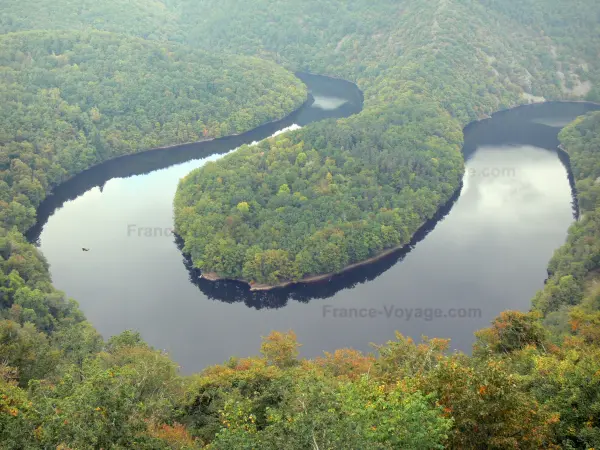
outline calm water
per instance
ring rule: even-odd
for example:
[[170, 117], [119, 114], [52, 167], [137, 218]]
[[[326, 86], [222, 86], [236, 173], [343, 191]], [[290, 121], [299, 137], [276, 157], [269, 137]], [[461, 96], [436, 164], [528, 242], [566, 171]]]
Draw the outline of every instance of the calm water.
[[[342, 347], [370, 350], [369, 342], [382, 343], [393, 338], [395, 330], [416, 338], [422, 335], [452, 338], [453, 347], [469, 352], [474, 331], [485, 326], [504, 309], [528, 309], [531, 297], [544, 284], [546, 265], [554, 250], [563, 243], [573, 217], [572, 194], [567, 171], [556, 152], [558, 126], [592, 107], [584, 104], [550, 104], [519, 108], [469, 126], [465, 135], [466, 173], [460, 195], [440, 213], [438, 220], [421, 230], [412, 247], [378, 262], [322, 283], [266, 293], [250, 293], [243, 285], [229, 282], [212, 283], [201, 280], [182, 255], [169, 232], [172, 225], [172, 201], [178, 180], [190, 171], [246, 142], [254, 142], [289, 126], [300, 126], [322, 118], [347, 116], [361, 109], [361, 96], [351, 84], [315, 77], [304, 77], [316, 101], [288, 119], [245, 136], [123, 158], [92, 169], [60, 187], [40, 209], [40, 222], [30, 233], [49, 261], [54, 284], [79, 302], [87, 317], [106, 338], [127, 329], [138, 329], [151, 345], [169, 351], [186, 374], [234, 356], [257, 354], [261, 337], [273, 330], [295, 329], [305, 357]], [[375, 317], [333, 318], [333, 308], [373, 308]], [[439, 308], [441, 317], [430, 321], [414, 317], [418, 308]], [[480, 317], [450, 318], [451, 309], [479, 309]], [[145, 237], [145, 228], [154, 228], [153, 237]]]

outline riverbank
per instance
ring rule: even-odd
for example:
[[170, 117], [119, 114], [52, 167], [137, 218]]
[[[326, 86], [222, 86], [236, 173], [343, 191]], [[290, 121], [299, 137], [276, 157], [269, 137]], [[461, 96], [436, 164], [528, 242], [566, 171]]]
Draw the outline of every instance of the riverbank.
[[147, 173], [187, 161], [196, 157], [204, 157], [200, 152], [204, 147], [209, 150], [209, 154], [219, 153], [217, 147], [224, 146], [229, 150], [243, 144], [245, 140], [253, 140], [254, 136], [262, 130], [268, 134], [272, 128], [278, 129], [282, 127], [289, 126], [300, 113], [311, 106], [315, 100], [307, 88], [307, 98], [302, 105], [283, 117], [266, 122], [250, 130], [240, 133], [214, 138], [191, 142], [151, 148], [106, 159], [66, 178], [47, 193], [36, 210], [36, 223], [24, 232], [29, 242], [34, 242], [38, 239], [44, 225], [51, 215], [66, 202], [97, 186], [102, 186], [112, 178], [123, 178]]
[[[308, 107], [314, 102], [314, 98], [307, 90], [307, 98], [302, 104], [282, 117], [278, 118], [262, 123], [257, 126], [245, 131], [228, 135], [194, 141], [149, 148], [108, 158], [90, 166], [82, 171], [75, 174], [67, 178], [58, 185], [65, 183], [89, 170], [93, 169], [103, 164], [116, 161], [138, 155], [145, 154], [167, 150], [173, 150], [196, 145], [209, 143], [241, 136], [255, 131], [256, 130], [269, 125], [284, 121], [288, 118], [292, 117], [304, 108]], [[51, 191], [48, 195], [53, 195]]]
[[[249, 283], [246, 280], [225, 278], [219, 277], [216, 273], [212, 272], [201, 274], [201, 278], [210, 281], [231, 281], [243, 283], [249, 286], [251, 292], [260, 291], [268, 291], [276, 289], [289, 287], [298, 284], [304, 284], [315, 283], [327, 280], [337, 275], [341, 275], [354, 269], [362, 267], [376, 262], [396, 252], [405, 249], [412, 244], [408, 243], [397, 246], [384, 251], [368, 259], [349, 265], [338, 271], [324, 274], [305, 277], [301, 279], [293, 281], [289, 281], [273, 285]], [[426, 222], [418, 229], [420, 230], [425, 227], [428, 222]]]
[[203, 139], [195, 141], [173, 144], [145, 149], [132, 153], [117, 156], [103, 161], [94, 166], [89, 167], [91, 168], [109, 161], [113, 161], [128, 157], [142, 153], [148, 153], [152, 152], [179, 148], [192, 145], [203, 144], [229, 138], [238, 137], [251, 132], [265, 126], [283, 121], [287, 118], [293, 116], [305, 107], [309, 107], [314, 101], [314, 97], [307, 91], [307, 98], [302, 104], [283, 116], [260, 124], [248, 130], [237, 133], [207, 139]]
[[[338, 271], [306, 277], [295, 281], [289, 281], [273, 285], [250, 283], [245, 280], [220, 277], [214, 272], [201, 273], [199, 277], [210, 282], [223, 281], [230, 281], [243, 284], [249, 287], [250, 292], [270, 291], [303, 284], [314, 284], [328, 280], [334, 277], [346, 274], [353, 270], [373, 264], [383, 259], [396, 253], [404, 252], [411, 248], [422, 239], [424, 235], [431, 231], [440, 220], [448, 213], [452, 206], [460, 196], [463, 186], [462, 181], [460, 186], [453, 194], [448, 201], [440, 207], [432, 218], [422, 223], [415, 233], [411, 236], [411, 240], [407, 243], [396, 246], [385, 250], [365, 260], [351, 264]], [[182, 239], [179, 235], [178, 239]]]
[[[230, 281], [244, 284], [249, 287], [250, 292], [267, 291], [286, 288], [296, 285], [317, 283], [326, 281], [334, 277], [348, 272], [352, 270], [372, 264], [390, 255], [410, 247], [412, 243], [408, 243], [387, 249], [372, 257], [349, 265], [338, 271], [304, 277], [300, 279], [287, 281], [276, 284], [251, 283], [246, 280], [222, 277], [213, 272], [201, 273], [200, 278], [209, 281]], [[600, 104], [594, 102], [574, 101], [549, 101], [524, 105], [520, 105], [493, 113], [490, 117], [471, 122], [464, 127], [463, 132], [464, 136], [475, 127], [483, 124], [482, 128], [485, 130], [485, 122], [510, 114], [532, 113], [545, 108], [550, 109], [557, 105], [566, 106], [582, 105], [598, 108]], [[568, 154], [561, 149], [557, 140], [555, 145], [550, 146], [556, 148], [559, 158], [566, 169], [573, 196], [573, 212], [575, 219], [579, 219], [579, 213], [576, 200], [575, 182], [571, 168]], [[431, 219], [421, 225], [413, 235], [418, 235], [423, 228], [431, 227]], [[447, 203], [439, 207], [438, 212], [447, 207]], [[460, 187], [457, 192], [460, 193]]]

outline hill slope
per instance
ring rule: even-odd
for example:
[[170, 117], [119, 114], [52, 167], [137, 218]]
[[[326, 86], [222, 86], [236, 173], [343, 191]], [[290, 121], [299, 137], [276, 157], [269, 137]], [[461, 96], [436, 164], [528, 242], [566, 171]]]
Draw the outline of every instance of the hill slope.
[[265, 61], [245, 57], [223, 58], [198, 50], [193, 50], [171, 43], [159, 43], [89, 30], [80, 32], [64, 31], [35, 31], [8, 34], [0, 37], [0, 109], [3, 119], [0, 125], [0, 222], [8, 226], [16, 225], [22, 231], [32, 224], [35, 209], [51, 187], [93, 165], [113, 157], [162, 146], [191, 142], [244, 132], [264, 123], [284, 117], [302, 104], [306, 98], [306, 88], [293, 74]]

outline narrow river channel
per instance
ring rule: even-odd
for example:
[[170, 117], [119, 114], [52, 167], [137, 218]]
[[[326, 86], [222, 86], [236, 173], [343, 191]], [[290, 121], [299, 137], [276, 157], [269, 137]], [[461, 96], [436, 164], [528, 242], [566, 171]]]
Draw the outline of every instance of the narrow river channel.
[[27, 236], [38, 244], [50, 264], [54, 285], [78, 301], [85, 315], [106, 338], [127, 329], [138, 329], [149, 344], [168, 351], [187, 374], [235, 356], [257, 355], [261, 337], [273, 330], [294, 329], [302, 345], [300, 354], [311, 357], [345, 346], [369, 351], [371, 342], [381, 343], [394, 338], [394, 330], [417, 339], [422, 335], [451, 338], [453, 348], [469, 352], [475, 330], [485, 327], [502, 309], [528, 309], [532, 295], [543, 286], [548, 262], [554, 250], [562, 244], [574, 216], [568, 170], [556, 151], [559, 128], [594, 106], [581, 103], [554, 103], [520, 107], [466, 127], [464, 152], [467, 166], [460, 195], [416, 238], [412, 248], [324, 282], [264, 293], [251, 293], [240, 283], [201, 281], [181, 253], [172, 235], [172, 203], [178, 180], [193, 169], [218, 158], [242, 144], [260, 140], [274, 133], [327, 118], [348, 116], [361, 110], [362, 98], [356, 87], [346, 82], [313, 76], [303, 76], [315, 101], [288, 118], [242, 136], [126, 157], [98, 166], [61, 185], [39, 209], [39, 222]]

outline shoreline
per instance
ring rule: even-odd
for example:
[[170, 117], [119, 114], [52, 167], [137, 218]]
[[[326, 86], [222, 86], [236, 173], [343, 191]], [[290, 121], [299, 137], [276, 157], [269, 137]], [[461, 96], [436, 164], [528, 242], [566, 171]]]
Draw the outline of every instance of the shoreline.
[[[315, 283], [320, 281], [324, 281], [338, 275], [340, 275], [357, 268], [374, 263], [386, 257], [411, 245], [412, 237], [410, 242], [393, 247], [369, 258], [349, 265], [336, 272], [330, 272], [325, 274], [308, 276], [295, 281], [288, 281], [272, 285], [257, 283], [253, 284], [245, 280], [239, 279], [220, 277], [214, 272], [201, 273], [200, 278], [210, 281], [230, 281], [242, 283], [250, 287], [250, 292], [264, 291], [268, 291], [291, 286], [291, 285]], [[414, 236], [430, 221], [425, 221], [412, 236]]]
[[[106, 164], [117, 162], [129, 158], [139, 157], [140, 155], [157, 153], [161, 151], [187, 148], [188, 147], [216, 142], [242, 136], [264, 127], [284, 121], [289, 118], [293, 117], [305, 108], [310, 106], [315, 100], [307, 86], [306, 99], [303, 103], [287, 114], [280, 118], [276, 118], [243, 132], [224, 136], [183, 143], [172, 144], [163, 146], [144, 149], [131, 153], [115, 156], [94, 164], [81, 171], [71, 175], [66, 178], [46, 192], [40, 203], [36, 208], [36, 222], [22, 233], [27, 237], [35, 228], [39, 226], [39, 212], [41, 207], [54, 196], [57, 189], [73, 180]], [[307, 84], [301, 80], [305, 86]]]
[[[269, 121], [247, 131], [241, 133], [186, 143], [173, 144], [165, 146], [144, 149], [136, 152], [115, 156], [94, 164], [82, 170], [67, 177], [59, 183], [51, 187], [45, 194], [41, 202], [36, 208], [35, 223], [23, 232], [28, 242], [36, 244], [42, 230], [50, 216], [67, 201], [75, 198], [70, 191], [65, 191], [65, 187], [73, 183], [82, 184], [80, 180], [93, 180], [83, 183], [83, 188], [74, 195], [78, 196], [90, 189], [102, 185], [107, 181], [113, 178], [120, 178], [147, 173], [144, 168], [138, 172], [128, 169], [122, 173], [114, 167], [124, 167], [138, 158], [151, 157], [172, 152], [197, 152], [202, 145], [208, 147], [214, 145], [219, 146], [221, 142], [229, 144], [230, 141], [243, 140], [254, 133], [266, 128], [278, 126], [285, 122], [285, 127], [291, 125], [304, 110], [311, 107], [315, 100], [311, 86], [312, 81], [340, 81], [329, 76], [305, 72], [297, 71], [293, 74], [307, 87], [306, 100], [298, 107], [282, 118]], [[364, 97], [358, 86], [350, 81], [340, 79], [357, 91], [356, 97], [358, 106], [362, 109]], [[112, 166], [111, 172], [119, 172], [106, 178], [94, 176], [104, 167]], [[155, 167], [151, 164], [150, 171], [159, 170], [169, 167], [170, 163], [166, 165], [159, 164]], [[201, 157], [219, 153], [212, 152]], [[235, 147], [245, 144], [243, 142], [235, 145]], [[80, 189], [79, 185], [76, 189]]]
[[61, 182], [59, 185], [66, 182], [70, 179], [83, 173], [88, 170], [105, 163], [110, 162], [144, 153], [151, 153], [157, 151], [172, 149], [181, 147], [207, 143], [240, 136], [265, 126], [282, 121], [291, 116], [297, 113], [305, 107], [309, 105], [314, 101], [314, 98], [307, 89], [307, 97], [304, 102], [290, 112], [281, 117], [262, 123], [248, 130], [233, 134], [229, 134], [222, 136], [194, 141], [193, 141], [143, 149], [134, 152], [116, 156], [105, 160], [93, 165], [86, 169]]
[[[313, 275], [294, 281], [286, 281], [275, 285], [259, 284], [252, 284], [245, 280], [222, 277], [213, 272], [200, 273], [200, 278], [209, 282], [226, 281], [240, 283], [249, 287], [250, 292], [265, 292], [301, 284], [311, 284], [321, 282], [346, 273], [358, 268], [370, 265], [396, 253], [403, 251], [417, 244], [442, 218], [445, 217], [449, 210], [458, 199], [464, 187], [462, 179], [459, 186], [446, 201], [442, 204], [431, 218], [423, 222], [412, 235], [409, 242], [387, 249], [367, 259], [353, 263], [335, 272], [330, 272], [325, 274]], [[183, 241], [179, 235], [176, 236]], [[190, 254], [183, 254], [188, 257]]]
[[559, 144], [557, 147], [557, 153], [561, 161], [567, 170], [568, 177], [572, 195], [572, 204], [573, 214], [576, 221], [581, 220], [581, 215], [579, 207], [578, 196], [575, 177], [573, 173], [570, 159], [570, 155], [563, 145]]

